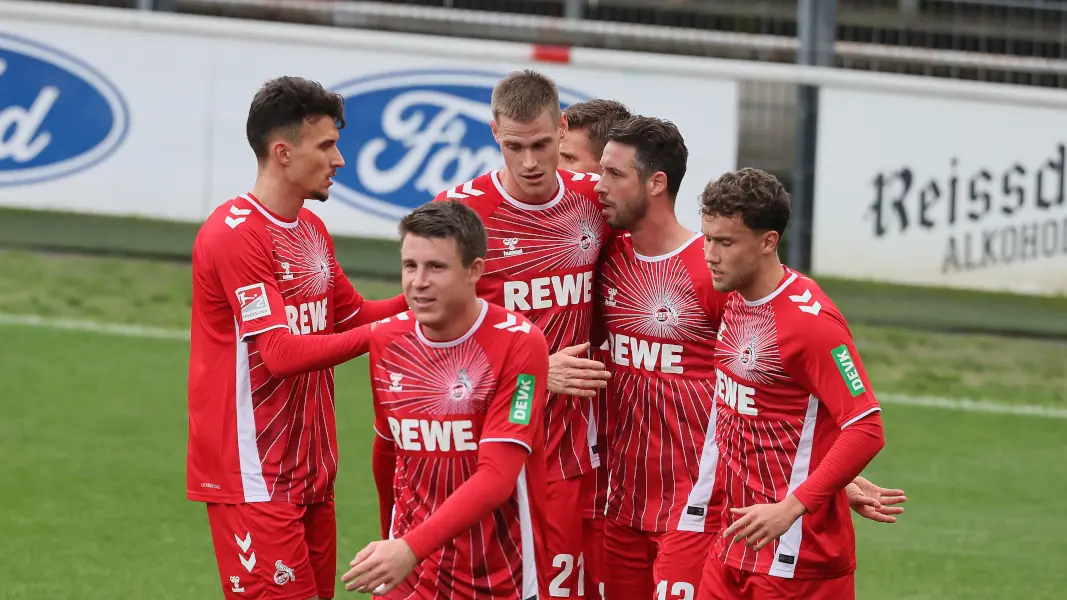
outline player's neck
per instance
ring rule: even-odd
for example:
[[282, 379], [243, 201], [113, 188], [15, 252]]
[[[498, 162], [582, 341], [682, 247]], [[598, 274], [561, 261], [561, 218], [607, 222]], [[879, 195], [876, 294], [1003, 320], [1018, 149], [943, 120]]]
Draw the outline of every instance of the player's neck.
[[302, 194], [290, 186], [283, 180], [264, 171], [260, 171], [251, 193], [259, 202], [266, 209], [277, 216], [290, 221], [294, 221], [298, 218], [299, 212], [304, 204], [304, 199]]
[[473, 326], [481, 314], [482, 304], [476, 297], [472, 297], [470, 301], [466, 302], [463, 309], [455, 312], [453, 318], [448, 319], [445, 323], [435, 327], [420, 323], [423, 335], [429, 340], [435, 342], [450, 342], [456, 340], [468, 332]]
[[644, 256], [661, 256], [675, 251], [695, 234], [680, 224], [671, 207], [654, 201], [645, 216], [629, 231], [635, 252]]
[[559, 186], [555, 171], [545, 174], [546, 177], [552, 177], [557, 184], [551, 188], [551, 192], [543, 195], [535, 196], [527, 195], [522, 189], [518, 182], [508, 169], [505, 168], [500, 170], [498, 178], [505, 192], [514, 199], [525, 204], [537, 205], [546, 204], [556, 196], [559, 191]]
[[765, 298], [775, 291], [781, 283], [785, 275], [785, 269], [776, 255], [766, 260], [764, 265], [748, 287], [737, 290], [745, 300], [751, 302], [757, 301]]

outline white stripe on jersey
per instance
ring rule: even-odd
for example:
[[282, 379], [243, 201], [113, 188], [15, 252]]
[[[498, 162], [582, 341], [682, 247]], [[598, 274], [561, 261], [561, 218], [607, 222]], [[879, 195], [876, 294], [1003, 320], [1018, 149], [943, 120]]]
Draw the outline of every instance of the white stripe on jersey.
[[[820, 402], [816, 397], [810, 396], [792, 470], [787, 495], [792, 493], [808, 479], [817, 414]], [[804, 516], [796, 520], [786, 533], [779, 539], [776, 556], [768, 572], [770, 576], [786, 578], [792, 578], [796, 565], [800, 558], [799, 553], [802, 541]], [[783, 555], [791, 556], [793, 560], [788, 564], [784, 563], [777, 558]]]
[[520, 521], [521, 541], [523, 566], [522, 581], [522, 598], [539, 597], [534, 539], [534, 535], [525, 466], [521, 470], [517, 480], [516, 489]]
[[237, 437], [239, 458], [245, 502], [264, 502], [270, 500], [263, 475], [257, 440], [250, 376], [248, 344], [241, 339], [239, 324], [235, 318], [236, 356], [236, 370], [235, 374], [236, 388], [236, 405]]
[[[679, 520], [677, 529], [681, 531], [704, 532], [708, 513], [708, 505], [711, 499], [716, 481], [716, 471], [719, 455], [719, 449], [716, 436], [717, 402], [713, 399], [709, 417], [704, 446], [700, 459], [698, 470], [698, 477], [691, 489], [684, 511]], [[699, 514], [690, 514], [690, 509]]]

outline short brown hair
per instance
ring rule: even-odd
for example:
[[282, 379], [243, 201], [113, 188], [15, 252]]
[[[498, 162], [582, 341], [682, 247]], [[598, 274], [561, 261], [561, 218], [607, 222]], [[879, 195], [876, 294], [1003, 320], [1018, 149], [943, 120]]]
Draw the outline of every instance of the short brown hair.
[[464, 266], [469, 267], [476, 258], [485, 258], [487, 251], [487, 234], [481, 219], [473, 209], [455, 200], [425, 203], [402, 218], [399, 224], [399, 232], [402, 239], [409, 234], [427, 238], [448, 239], [455, 240]]
[[595, 99], [571, 104], [562, 111], [567, 119], [569, 129], [584, 131], [588, 137], [591, 153], [598, 158], [603, 154], [603, 150], [608, 140], [608, 134], [611, 128], [619, 121], [630, 118], [632, 114], [627, 107], [618, 101], [605, 99]]
[[496, 85], [492, 93], [491, 108], [494, 122], [503, 117], [523, 123], [528, 123], [537, 119], [546, 108], [554, 120], [559, 120], [560, 104], [557, 86], [551, 78], [529, 69], [510, 73]]
[[676, 126], [671, 121], [645, 116], [634, 116], [615, 125], [608, 134], [608, 140], [635, 148], [635, 165], [642, 179], [647, 180], [654, 173], [661, 171], [667, 176], [668, 195], [672, 201], [676, 199], [683, 178], [686, 172], [688, 153], [684, 140]]
[[317, 82], [298, 77], [283, 76], [266, 82], [257, 92], [252, 101], [246, 122], [246, 137], [257, 158], [262, 161], [267, 155], [269, 142], [272, 136], [280, 133], [290, 140], [295, 140], [304, 122], [319, 117], [328, 117], [334, 121], [339, 130], [345, 127], [344, 102], [341, 95], [327, 91]]
[[700, 197], [701, 204], [700, 211], [701, 215], [731, 217], [740, 216], [742, 223], [752, 231], [776, 231], [780, 236], [784, 234], [791, 215], [790, 197], [784, 186], [774, 175], [755, 168], [748, 167], [733, 171], [727, 172], [706, 186]]

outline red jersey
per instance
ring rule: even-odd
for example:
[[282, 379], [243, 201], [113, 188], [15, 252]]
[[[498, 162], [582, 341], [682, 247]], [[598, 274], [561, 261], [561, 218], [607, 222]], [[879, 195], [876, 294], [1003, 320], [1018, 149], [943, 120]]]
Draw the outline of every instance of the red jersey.
[[483, 311], [469, 332], [452, 342], [429, 342], [410, 311], [384, 321], [376, 327], [369, 352], [377, 434], [397, 444], [392, 535], [398, 539], [423, 522], [476, 471], [480, 446], [487, 443], [515, 443], [531, 452], [510, 500], [416, 566], [412, 576], [386, 597], [391, 598], [455, 598], [524, 599], [538, 595], [537, 570], [548, 561], [541, 538], [543, 516], [538, 504], [545, 498], [544, 405], [547, 395], [547, 346], [542, 333], [526, 319], [480, 299]]
[[293, 335], [325, 335], [338, 330], [358, 313], [364, 302], [335, 261], [333, 243], [322, 221], [312, 211], [302, 208], [296, 221], [287, 221], [269, 212], [249, 194], [222, 203], [207, 219], [195, 239], [192, 256], [192, 304], [188, 402], [187, 497], [192, 500], [219, 503], [282, 501], [297, 504], [317, 503], [332, 498], [337, 465], [337, 451], [332, 368], [284, 378], [271, 377], [259, 356], [255, 335], [277, 328], [288, 328]]
[[[601, 248], [611, 231], [602, 214], [597, 194], [593, 190], [600, 175], [559, 170], [556, 175], [559, 187], [556, 196], [546, 204], [532, 205], [519, 202], [504, 190], [496, 170], [438, 195], [435, 201], [461, 200], [481, 215], [488, 237], [485, 273], [478, 283], [478, 294], [490, 302], [524, 315], [544, 332], [550, 353], [589, 341], [594, 309], [593, 294], [596, 270]], [[578, 477], [600, 464], [589, 447], [595, 445], [595, 425], [589, 421], [590, 403], [587, 399], [550, 393], [547, 412], [546, 445], [549, 481]]]
[[[737, 519], [728, 509], [763, 503], [781, 502], [817, 468], [843, 428], [879, 409], [845, 319], [814, 281], [788, 269], [779, 287], [767, 297], [750, 303], [736, 293], [729, 294], [716, 348], [717, 439], [721, 454], [719, 476], [725, 491], [723, 529]], [[713, 551], [730, 566], [742, 570], [788, 578], [837, 578], [855, 569], [855, 537], [845, 490], [841, 491], [823, 507], [798, 519], [781, 538], [759, 552], [719, 538]]]
[[607, 517], [615, 522], [644, 531], [657, 532], [677, 530], [717, 532], [717, 511], [710, 505], [715, 482], [716, 445], [704, 445], [713, 411], [714, 343], [725, 296], [715, 291], [703, 255], [702, 237], [697, 233], [677, 251], [652, 258], [635, 253], [629, 233], [615, 239], [602, 267], [600, 290], [601, 312], [610, 345], [607, 367], [612, 372], [608, 459], [609, 483]]
[[[599, 461], [600, 466], [592, 471], [593, 481], [583, 489], [582, 501], [583, 519], [599, 519], [605, 516], [608, 492], [608, 443], [607, 434], [609, 430], [609, 396], [611, 389], [610, 382], [608, 387], [598, 390], [597, 396], [593, 399], [590, 419], [595, 428], [593, 452]], [[610, 347], [606, 338], [601, 346], [592, 352], [591, 359], [604, 363], [606, 369], [610, 362]]]

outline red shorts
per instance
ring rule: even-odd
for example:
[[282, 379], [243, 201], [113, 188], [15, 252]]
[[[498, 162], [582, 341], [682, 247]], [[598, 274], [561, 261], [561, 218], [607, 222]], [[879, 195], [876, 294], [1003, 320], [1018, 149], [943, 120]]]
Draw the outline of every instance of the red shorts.
[[607, 520], [604, 529], [605, 598], [609, 600], [691, 600], [695, 597], [701, 574], [715, 538], [715, 534], [689, 531], [645, 532]]
[[333, 598], [336, 574], [336, 522], [334, 502], [330, 501], [305, 506], [279, 502], [232, 504], [207, 504], [208, 518], [225, 598], [236, 600], [305, 600], [316, 597], [326, 599]]
[[706, 563], [697, 596], [697, 600], [855, 600], [854, 573], [832, 579], [791, 579], [741, 571], [726, 565], [717, 556], [710, 556]]
[[582, 482], [581, 477], [550, 482], [546, 487], [546, 498], [543, 504], [546, 528], [545, 543], [551, 562], [548, 568], [549, 598], [577, 598], [584, 597], [584, 581], [582, 560], [583, 544], [582, 540], [583, 522], [580, 502]]
[[606, 519], [602, 518], [587, 518], [583, 520], [583, 564], [585, 572], [584, 585], [586, 599], [603, 600], [604, 594], [603, 556], [604, 552], [604, 530]]

